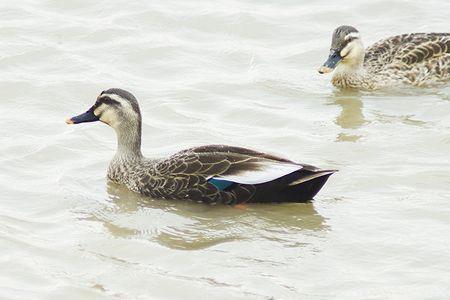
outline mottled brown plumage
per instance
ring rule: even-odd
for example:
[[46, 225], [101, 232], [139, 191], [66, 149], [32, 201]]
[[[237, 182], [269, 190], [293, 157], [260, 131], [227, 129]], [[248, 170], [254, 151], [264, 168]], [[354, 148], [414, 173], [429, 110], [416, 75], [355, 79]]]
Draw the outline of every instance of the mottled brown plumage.
[[[222, 145], [209, 145], [183, 150], [165, 159], [149, 160], [140, 158], [131, 160], [116, 157], [111, 163], [108, 172], [108, 177], [113, 181], [124, 184], [132, 190], [142, 194], [159, 198], [186, 199], [208, 203], [220, 203], [233, 204], [245, 202], [303, 202], [311, 199], [319, 190], [333, 171], [319, 169], [312, 166], [298, 164], [282, 158], [244, 148]], [[209, 182], [209, 178], [224, 176], [237, 175], [257, 169], [267, 164], [291, 164], [297, 166], [298, 170], [274, 180], [260, 184], [247, 184], [235, 183], [222, 191]], [[291, 182], [300, 181], [303, 177], [305, 181], [300, 187], [296, 185], [288, 186]]]
[[[340, 56], [333, 61], [330, 57], [324, 65], [318, 71], [322, 73], [329, 72], [335, 69], [332, 79], [333, 85], [342, 88], [376, 89], [380, 88], [407, 84], [417, 86], [428, 86], [447, 82], [450, 78], [450, 33], [414, 33], [395, 36], [382, 40], [364, 50], [357, 30], [350, 26], [339, 26], [333, 34], [331, 50], [332, 54]], [[331, 67], [327, 66], [332, 62], [336, 63]]]
[[67, 123], [79, 123], [99, 120], [106, 123], [116, 130], [118, 141], [118, 149], [108, 168], [108, 178], [113, 181], [125, 185], [131, 190], [151, 197], [173, 199], [187, 199], [212, 204], [219, 203], [230, 204], [258, 202], [304, 202], [312, 199], [325, 183], [334, 170], [322, 170], [309, 165], [299, 164], [283, 158], [245, 148], [221, 145], [212, 145], [197, 147], [181, 151], [167, 158], [159, 159], [147, 159], [141, 153], [141, 119], [139, 107], [135, 98], [131, 93], [118, 89], [109, 89], [101, 94], [92, 108], [82, 115], [71, 118]]

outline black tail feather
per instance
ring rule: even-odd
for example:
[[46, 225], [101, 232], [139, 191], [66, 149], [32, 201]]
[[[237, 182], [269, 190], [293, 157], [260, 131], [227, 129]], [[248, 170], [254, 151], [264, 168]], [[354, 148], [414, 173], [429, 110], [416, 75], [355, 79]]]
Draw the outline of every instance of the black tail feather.
[[255, 196], [248, 202], [307, 202], [313, 199], [314, 197], [324, 185], [328, 179], [330, 175], [332, 175], [334, 171], [318, 171], [323, 173], [323, 174], [309, 180], [296, 184], [295, 181], [300, 179], [303, 177], [311, 175], [311, 171], [305, 171], [301, 170], [280, 178], [272, 182], [256, 185], [255, 184], [256, 190]]

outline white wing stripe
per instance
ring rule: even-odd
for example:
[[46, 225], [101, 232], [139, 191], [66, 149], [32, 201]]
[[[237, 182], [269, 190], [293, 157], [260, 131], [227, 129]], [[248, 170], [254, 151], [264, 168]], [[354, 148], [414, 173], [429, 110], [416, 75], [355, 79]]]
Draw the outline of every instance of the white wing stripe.
[[221, 180], [234, 182], [244, 184], [258, 184], [272, 181], [301, 169], [303, 169], [301, 165], [292, 164], [284, 163], [280, 163], [271, 161], [269, 162], [261, 162], [255, 163], [256, 167], [256, 170], [253, 169], [249, 170], [241, 170], [238, 174], [226, 175], [227, 174], [211, 177], [217, 180]]

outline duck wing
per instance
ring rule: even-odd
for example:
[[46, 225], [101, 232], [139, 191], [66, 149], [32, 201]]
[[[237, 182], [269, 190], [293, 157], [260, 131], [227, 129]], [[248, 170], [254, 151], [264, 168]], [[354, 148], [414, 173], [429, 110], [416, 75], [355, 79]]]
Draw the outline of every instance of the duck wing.
[[392, 63], [399, 67], [407, 68], [413, 65], [426, 62], [432, 60], [442, 58], [446, 61], [448, 67], [450, 52], [450, 33], [410, 33], [391, 37], [380, 41], [367, 48], [364, 63], [365, 66], [373, 72], [381, 71], [387, 67], [392, 67]]
[[259, 187], [273, 183], [277, 186], [297, 185], [324, 176], [331, 175], [334, 171], [321, 170], [309, 165], [300, 164], [272, 155], [244, 148], [222, 145], [210, 145], [184, 150], [159, 162], [155, 167], [158, 174], [152, 176], [161, 178], [156, 190], [161, 194], [171, 191], [171, 196], [178, 195], [177, 198], [188, 198], [200, 201], [213, 203], [217, 202], [236, 203], [249, 201], [257, 192]]
[[[212, 178], [218, 180], [229, 181], [244, 184], [258, 184], [267, 182], [281, 177], [304, 168], [306, 165], [299, 164], [283, 158], [268, 154], [244, 148], [222, 145], [208, 145], [184, 150], [175, 156], [181, 155], [183, 161], [192, 163], [182, 164], [186, 167], [181, 169], [184, 172], [189, 172], [203, 175], [208, 180]], [[201, 164], [202, 168], [198, 168], [198, 164]]]

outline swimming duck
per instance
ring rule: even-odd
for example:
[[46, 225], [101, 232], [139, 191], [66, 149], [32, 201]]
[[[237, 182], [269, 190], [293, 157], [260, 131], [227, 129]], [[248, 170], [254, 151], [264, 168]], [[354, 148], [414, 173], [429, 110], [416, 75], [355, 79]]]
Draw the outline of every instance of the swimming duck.
[[358, 30], [351, 26], [344, 25], [335, 29], [333, 33], [329, 58], [318, 70], [320, 74], [334, 72], [331, 82], [335, 86], [341, 88], [357, 88], [371, 90], [391, 86], [406, 84], [417, 86], [427, 86], [445, 82], [450, 79], [450, 33], [414, 33], [395, 36], [382, 40], [364, 50]]
[[123, 185], [135, 192], [156, 198], [175, 199], [186, 199], [213, 204], [219, 203], [232, 204], [259, 202], [306, 202], [315, 196], [335, 170], [322, 170], [313, 166], [298, 163], [272, 155], [244, 148], [224, 145], [207, 145], [183, 150], [167, 158], [153, 159], [145, 158], [141, 152], [141, 115], [137, 99], [129, 92], [121, 89], [113, 88], [102, 92], [97, 98], [95, 104], [86, 112], [65, 121], [70, 124], [99, 121], [107, 124], [115, 130], [118, 142], [117, 152], [109, 165], [107, 175], [110, 180]]

